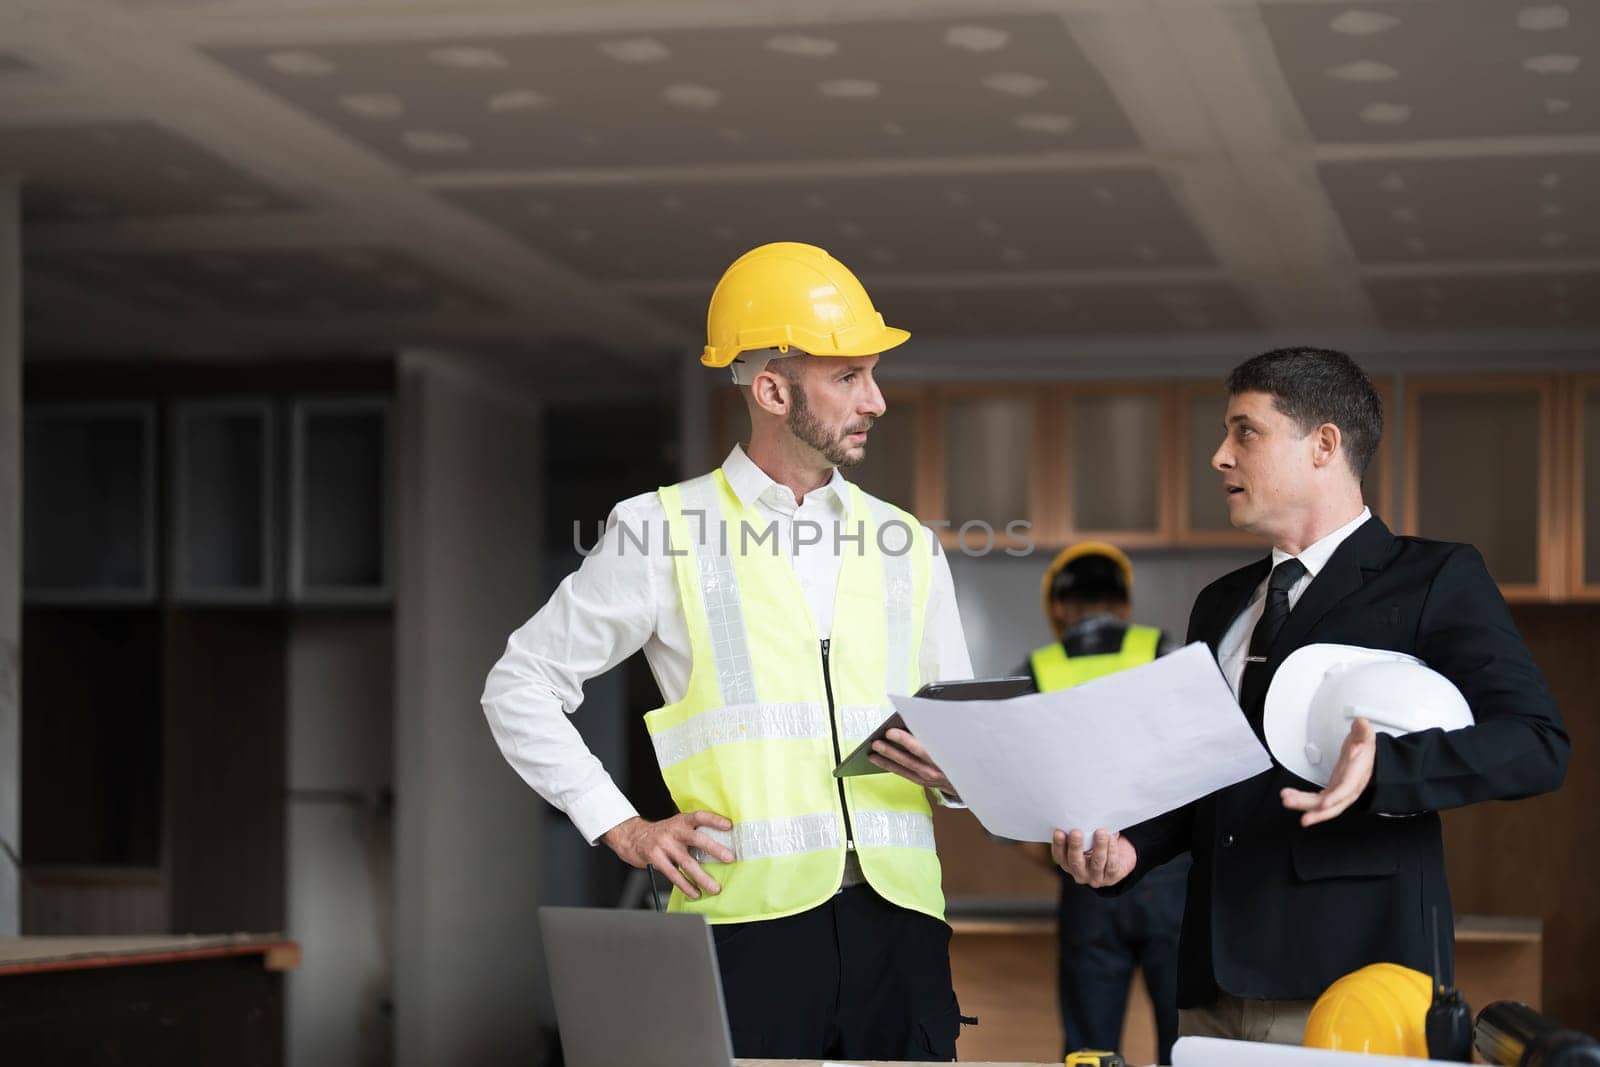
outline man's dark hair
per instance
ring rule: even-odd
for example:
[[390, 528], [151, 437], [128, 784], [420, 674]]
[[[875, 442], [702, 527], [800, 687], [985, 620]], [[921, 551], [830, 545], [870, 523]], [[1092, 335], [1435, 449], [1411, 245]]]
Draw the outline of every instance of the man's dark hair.
[[1327, 422], [1338, 427], [1352, 471], [1361, 479], [1377, 450], [1383, 428], [1382, 403], [1367, 374], [1346, 354], [1332, 350], [1300, 347], [1272, 350], [1249, 360], [1235, 368], [1227, 379], [1229, 397], [1252, 391], [1271, 395], [1275, 407], [1295, 424], [1302, 435]]
[[1129, 591], [1121, 569], [1114, 560], [1104, 555], [1090, 554], [1071, 559], [1056, 575], [1051, 588], [1051, 599], [1055, 601], [1069, 601], [1081, 603], [1125, 603], [1129, 601]]

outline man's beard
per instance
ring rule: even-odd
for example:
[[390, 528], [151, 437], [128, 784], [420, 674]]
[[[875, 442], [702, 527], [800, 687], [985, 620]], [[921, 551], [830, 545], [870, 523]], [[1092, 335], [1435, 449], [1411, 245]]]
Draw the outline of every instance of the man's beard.
[[793, 404], [787, 422], [787, 428], [798, 439], [820, 453], [832, 464], [839, 467], [852, 467], [860, 463], [865, 457], [865, 446], [857, 455], [852, 455], [843, 439], [851, 433], [869, 430], [873, 421], [869, 418], [860, 424], [847, 428], [844, 433], [837, 437], [830, 436], [829, 432], [809, 409], [803, 389], [797, 382], [791, 382]]

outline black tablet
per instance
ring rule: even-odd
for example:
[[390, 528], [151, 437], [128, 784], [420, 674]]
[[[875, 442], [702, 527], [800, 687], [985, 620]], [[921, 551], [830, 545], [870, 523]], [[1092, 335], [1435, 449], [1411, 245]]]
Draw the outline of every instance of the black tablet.
[[[1001, 700], [1035, 692], [1034, 680], [1026, 675], [1000, 678], [973, 679], [931, 683], [920, 688], [915, 696], [923, 698], [947, 700]], [[905, 729], [904, 719], [895, 711], [849, 754], [833, 771], [833, 775], [839, 778], [888, 772], [870, 762], [873, 742], [884, 739], [890, 729]]]

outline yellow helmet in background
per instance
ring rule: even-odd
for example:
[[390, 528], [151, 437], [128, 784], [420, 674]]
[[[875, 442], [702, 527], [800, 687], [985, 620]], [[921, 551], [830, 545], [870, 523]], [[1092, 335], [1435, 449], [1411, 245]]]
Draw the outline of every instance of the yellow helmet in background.
[[1428, 1059], [1425, 1025], [1433, 991], [1431, 978], [1420, 972], [1392, 963], [1374, 963], [1336, 980], [1317, 1000], [1308, 1018], [1303, 1046], [1337, 1051]]
[[1062, 628], [1055, 622], [1051, 611], [1052, 591], [1056, 578], [1069, 563], [1083, 557], [1096, 555], [1105, 557], [1113, 562], [1121, 573], [1127, 592], [1131, 595], [1134, 583], [1133, 567], [1127, 555], [1111, 543], [1097, 541], [1084, 541], [1066, 548], [1055, 557], [1042, 577], [1041, 590], [1044, 614], [1054, 630], [1058, 639], [1062, 636]]
[[770, 349], [786, 352], [792, 347], [814, 356], [866, 356], [888, 350], [910, 339], [907, 331], [887, 326], [859, 281], [848, 268], [819, 247], [801, 243], [781, 242], [762, 245], [742, 255], [727, 269], [712, 294], [707, 317], [707, 343], [700, 361], [708, 367], [727, 367], [744, 351]]

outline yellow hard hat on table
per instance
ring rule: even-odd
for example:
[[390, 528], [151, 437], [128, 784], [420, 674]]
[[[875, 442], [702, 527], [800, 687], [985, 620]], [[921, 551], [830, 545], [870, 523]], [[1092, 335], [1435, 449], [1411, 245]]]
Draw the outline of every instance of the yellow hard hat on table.
[[787, 353], [791, 347], [813, 356], [864, 356], [880, 353], [903, 343], [911, 337], [907, 331], [888, 326], [853, 273], [823, 249], [803, 243], [781, 242], [762, 245], [742, 255], [726, 270], [713, 293], [707, 315], [707, 342], [700, 362], [709, 367], [729, 367], [743, 351], [774, 349]]
[[1433, 988], [1431, 979], [1421, 972], [1393, 963], [1375, 963], [1362, 968], [1334, 981], [1316, 1002], [1308, 1018], [1302, 1045], [1336, 1051], [1427, 1059], [1426, 1018], [1432, 1000]]

